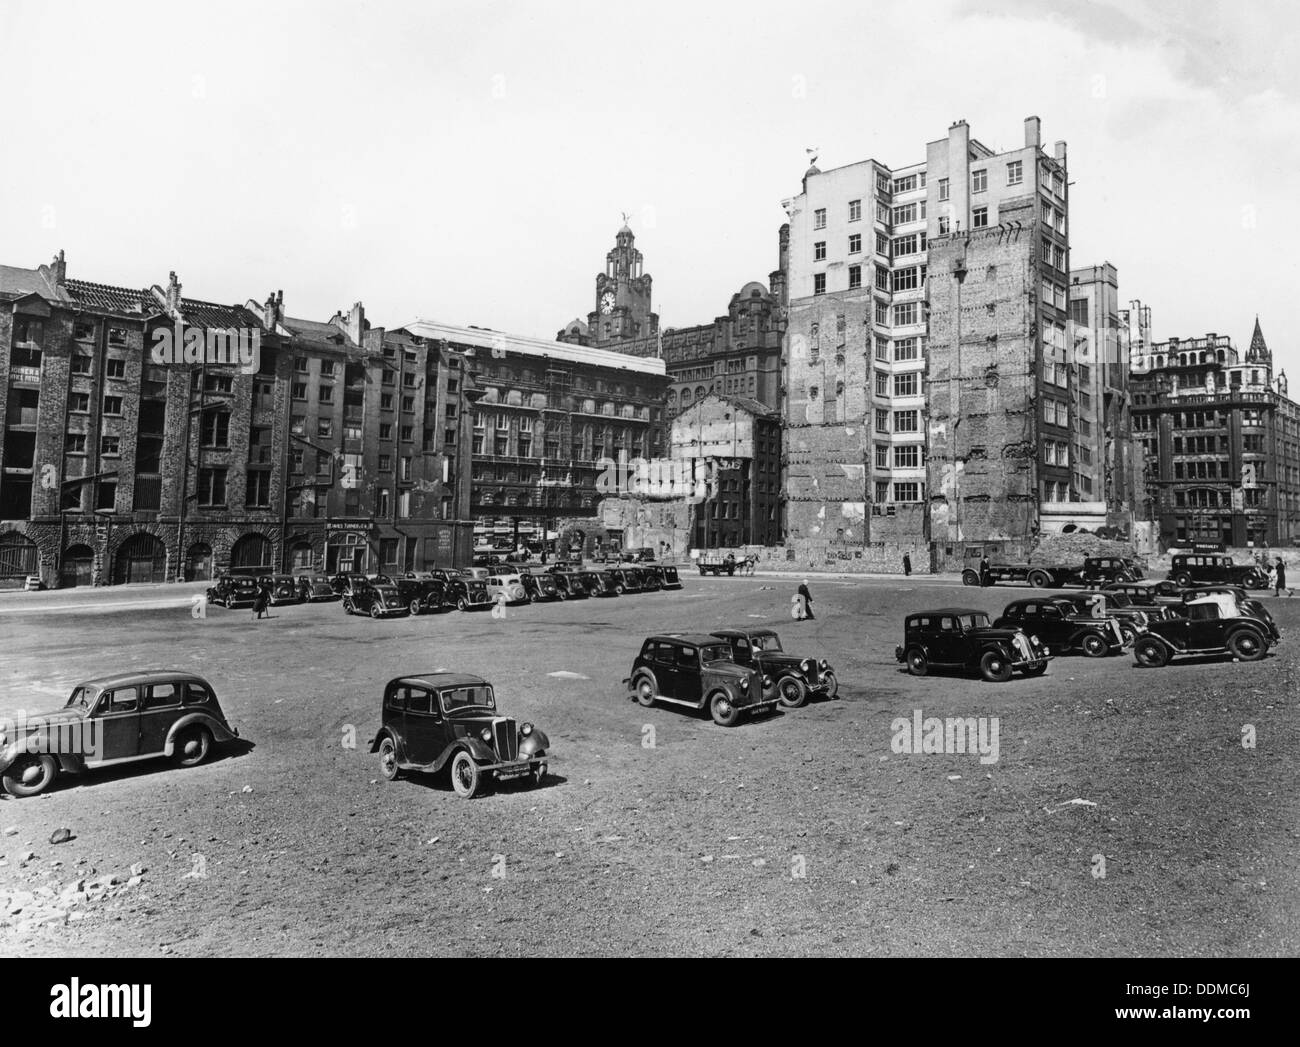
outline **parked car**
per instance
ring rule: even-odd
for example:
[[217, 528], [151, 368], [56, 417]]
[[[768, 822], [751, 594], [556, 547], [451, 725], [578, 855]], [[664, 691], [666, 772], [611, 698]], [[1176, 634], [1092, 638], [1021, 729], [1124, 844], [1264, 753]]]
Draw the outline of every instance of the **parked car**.
[[456, 601], [448, 598], [446, 584], [427, 571], [419, 572], [411, 571], [402, 577], [392, 580], [412, 616], [449, 610], [456, 606]]
[[207, 590], [207, 601], [228, 608], [254, 605], [259, 592], [259, 585], [254, 577], [244, 576], [222, 575]]
[[1141, 580], [1146, 576], [1143, 567], [1131, 558], [1117, 557], [1089, 557], [1085, 559], [1081, 574], [1083, 584], [1090, 587], [1095, 587], [1111, 582], [1127, 582]]
[[1101, 591], [1106, 594], [1120, 594], [1128, 597], [1132, 604], [1144, 608], [1163, 607], [1173, 603], [1181, 602], [1180, 594], [1181, 590], [1174, 582], [1165, 580], [1143, 580], [1135, 582], [1125, 583], [1116, 582], [1103, 585]]
[[1172, 556], [1170, 569], [1167, 578], [1181, 588], [1186, 589], [1197, 583], [1222, 583], [1250, 589], [1263, 589], [1267, 587], [1267, 571], [1254, 563], [1236, 564], [1230, 556], [1218, 554], [1180, 554]]
[[734, 663], [759, 670], [765, 682], [765, 696], [778, 698], [782, 705], [789, 708], [801, 707], [812, 697], [838, 698], [838, 680], [827, 659], [802, 658], [784, 651], [778, 634], [770, 628], [716, 629], [711, 635], [730, 643]]
[[1175, 657], [1197, 655], [1226, 655], [1242, 661], [1261, 660], [1281, 638], [1276, 626], [1247, 614], [1231, 594], [1217, 593], [1195, 598], [1175, 609], [1166, 620], [1152, 623], [1147, 632], [1138, 638], [1133, 650], [1137, 663], [1145, 667], [1162, 667]]
[[584, 581], [590, 576], [588, 583], [589, 590], [593, 596], [606, 597], [616, 597], [621, 595], [624, 590], [618, 579], [607, 570], [595, 572], [584, 572]]
[[452, 602], [461, 611], [490, 608], [492, 602], [487, 591], [486, 579], [469, 576], [460, 571], [445, 569], [435, 569], [429, 573], [444, 583], [446, 599]]
[[648, 567], [625, 567], [621, 569], [629, 579], [633, 579], [641, 592], [658, 592], [662, 587], [657, 573]]
[[996, 628], [991, 625], [989, 615], [982, 611], [959, 608], [945, 608], [911, 614], [906, 618], [904, 642], [895, 649], [896, 660], [905, 663], [911, 675], [924, 676], [933, 668], [956, 669], [965, 672], [979, 672], [984, 679], [993, 682], [1007, 682], [1015, 670], [1029, 677], [1045, 673], [1052, 655], [1044, 644], [1017, 628]]
[[1091, 657], [1120, 654], [1126, 644], [1117, 620], [1109, 617], [1096, 617], [1080, 611], [1069, 597], [1046, 597], [1048, 598], [1013, 601], [1006, 606], [1001, 616], [993, 622], [993, 628], [1018, 630], [1040, 641], [1053, 654], [1059, 655], [1079, 652]]
[[624, 560], [640, 564], [643, 563], [650, 563], [656, 560], [655, 550], [650, 547], [636, 547], [624, 550], [622, 554]]
[[462, 577], [479, 580], [486, 582], [487, 580], [494, 572], [486, 568], [477, 566], [465, 568], [461, 568], [458, 572]]
[[500, 603], [513, 604], [527, 602], [528, 597], [519, 574], [492, 574], [487, 580], [487, 591], [490, 599], [495, 605]]
[[646, 708], [659, 701], [699, 710], [707, 710], [717, 724], [732, 727], [742, 715], [769, 711], [777, 705], [778, 699], [765, 693], [775, 682], [754, 668], [737, 665], [733, 659], [731, 645], [718, 637], [701, 634], [667, 634], [648, 638], [634, 662], [630, 676], [624, 680], [630, 695]]
[[582, 572], [555, 569], [548, 572], [555, 583], [559, 594], [562, 599], [586, 599], [590, 594], [588, 587], [582, 579]]
[[330, 583], [335, 593], [341, 596], [354, 584], [367, 582], [367, 577], [364, 573], [356, 572], [340, 572], [330, 578]]
[[446, 771], [456, 794], [467, 799], [476, 796], [488, 780], [503, 781], [528, 778], [535, 787], [545, 781], [550, 743], [546, 735], [530, 723], [499, 715], [492, 684], [476, 676], [433, 672], [398, 677], [387, 684], [382, 699], [380, 728], [369, 748], [379, 755], [381, 775], [391, 781], [405, 772], [436, 774]]
[[506, 562], [505, 556], [495, 553], [475, 553], [472, 558], [472, 564], [474, 568], [485, 569], [489, 570], [502, 565]]
[[184, 672], [148, 671], [100, 676], [77, 685], [61, 709], [23, 718], [22, 723], [4, 722], [0, 729], [0, 782], [13, 797], [33, 796], [47, 789], [61, 773], [79, 773], [112, 764], [168, 756], [181, 766], [192, 766], [204, 762], [214, 744], [232, 741], [239, 735], [225, 717], [212, 686], [203, 678]]
[[1068, 600], [1078, 615], [1095, 618], [1110, 617], [1116, 619], [1126, 644], [1131, 643], [1150, 621], [1164, 616], [1163, 608], [1143, 608], [1136, 606], [1125, 594], [1096, 591], [1087, 591], [1081, 593], [1057, 597], [1058, 600]]
[[555, 578], [552, 574], [528, 572], [520, 575], [520, 579], [528, 599], [533, 602], [562, 600], [566, 598], [566, 594], [561, 591]]
[[328, 577], [319, 575], [299, 575], [296, 580], [299, 599], [305, 602], [317, 602], [338, 599], [339, 595], [333, 588]]
[[676, 566], [658, 564], [649, 566], [647, 570], [653, 571], [659, 578], [661, 588], [667, 590], [679, 590], [682, 586]]
[[642, 592], [640, 582], [635, 569], [615, 568], [607, 568], [603, 573], [612, 580], [615, 591], [620, 595], [627, 593], [637, 593]]
[[1232, 597], [1245, 614], [1258, 618], [1267, 624], [1270, 629], [1279, 635], [1274, 619], [1264, 603], [1240, 587], [1221, 585], [1206, 584], [1183, 590], [1180, 595], [1181, 602], [1185, 604], [1201, 597], [1218, 594], [1226, 594]]
[[291, 603], [296, 603], [300, 601], [298, 585], [293, 577], [285, 575], [265, 575], [258, 578], [258, 584], [268, 592], [269, 602], [274, 606]]
[[366, 582], [350, 589], [342, 598], [342, 607], [345, 614], [367, 614], [374, 618], [397, 616], [409, 613], [408, 603], [394, 584], [382, 582]]

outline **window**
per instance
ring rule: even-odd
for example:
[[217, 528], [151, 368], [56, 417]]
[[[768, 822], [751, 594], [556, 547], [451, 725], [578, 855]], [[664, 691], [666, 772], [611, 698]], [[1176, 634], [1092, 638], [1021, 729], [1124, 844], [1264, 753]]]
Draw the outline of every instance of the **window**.
[[892, 188], [894, 193], [900, 193], [912, 191], [917, 188], [917, 175], [910, 175], [900, 178], [894, 179]]
[[826, 288], [826, 275], [823, 273], [814, 274], [814, 295], [820, 295], [825, 294]]
[[334, 361], [328, 360], [322, 360], [320, 363], [320, 373], [321, 377], [325, 378], [334, 376], [336, 366]]
[[890, 284], [889, 271], [881, 266], [875, 266], [875, 276], [874, 280], [876, 288], [886, 291], [890, 290]]
[[924, 235], [910, 234], [905, 236], [895, 238], [893, 242], [893, 254], [895, 258], [916, 253], [920, 249], [924, 249]]
[[855, 222], [861, 220], [861, 199], [849, 201], [849, 222]]
[[227, 470], [223, 468], [203, 468], [198, 471], [198, 505], [209, 507], [224, 507], [226, 503], [226, 484]]
[[116, 435], [105, 435], [101, 437], [101, 454], [107, 456], [116, 456], [120, 454], [120, 436]]
[[410, 413], [414, 411], [414, 396], [402, 396], [401, 409], [403, 413]]
[[989, 223], [989, 210], [987, 206], [984, 207], [977, 207], [972, 210], [972, 228], [986, 228]]
[[384, 487], [377, 490], [376, 505], [376, 515], [381, 518], [389, 516], [390, 512], [390, 491]]
[[1023, 165], [1022, 161], [1013, 161], [1007, 163], [1007, 185], [1018, 185], [1022, 183], [1023, 179]]
[[821, 241], [814, 244], [814, 261], [821, 261], [826, 259], [826, 241]]
[[892, 272], [892, 290], [896, 292], [915, 289], [919, 286], [918, 273], [917, 267], [912, 266]]
[[820, 230], [825, 228], [826, 224], [826, 208], [822, 208], [814, 210], [814, 229]]
[[294, 361], [295, 365], [295, 370], [300, 373], [308, 373], [309, 369], [308, 359], [303, 356], [297, 356]]
[[875, 253], [888, 257], [890, 245], [890, 239], [884, 234], [877, 231], [875, 234]]
[[912, 337], [895, 340], [895, 360], [901, 362], [919, 359], [919, 338]]
[[877, 371], [875, 375], [875, 392], [877, 396], [884, 398], [888, 398], [888, 381], [889, 377], [885, 372]]
[[83, 454], [86, 450], [86, 434], [82, 433], [67, 433], [65, 437], [65, 453], [74, 454]]
[[888, 481], [877, 481], [875, 484], [875, 496], [874, 500], [878, 503], [883, 503], [888, 501], [889, 485]]
[[391, 440], [393, 427], [391, 423], [380, 423], [379, 428], [379, 438], [382, 440]]
[[226, 411], [214, 411], [204, 415], [201, 428], [202, 438], [201, 442], [203, 447], [220, 448], [227, 448], [229, 444], [229, 431], [230, 413]]
[[920, 483], [912, 482], [896, 482], [894, 485], [894, 500], [897, 502], [916, 502], [920, 500], [919, 495]]
[[938, 201], [949, 201], [949, 178], [941, 178], [938, 182]]
[[920, 216], [919, 211], [918, 203], [910, 203], [903, 205], [897, 206], [893, 208], [893, 224], [902, 224], [917, 221]]
[[856, 265], [849, 267], [849, 289], [859, 289], [862, 285], [861, 266]]
[[83, 353], [73, 353], [71, 357], [70, 369], [72, 374], [77, 374], [88, 375], [92, 373], [93, 363], [93, 356]]
[[919, 445], [904, 445], [894, 447], [894, 468], [918, 468], [920, 464], [920, 450]]
[[245, 506], [249, 508], [270, 507], [270, 484], [271, 474], [269, 470], [262, 469], [260, 470], [249, 470], [246, 477], [246, 489]]
[[103, 402], [103, 413], [107, 415], [122, 415], [123, 399], [121, 396], [105, 396]]
[[950, 219], [946, 216], [942, 216], [938, 218], [938, 233], [941, 235], [947, 235], [950, 231]]
[[877, 325], [884, 326], [888, 324], [888, 307], [886, 303], [876, 300], [874, 304], [874, 318]]
[[972, 172], [972, 193], [980, 193], [987, 190], [987, 169], [980, 169]]
[[111, 357], [106, 360], [106, 368], [105, 373], [108, 378], [125, 378], [125, 360], [121, 358], [115, 358]]
[[888, 469], [888, 453], [889, 447], [885, 444], [875, 444], [875, 464], [877, 469]]
[[916, 396], [919, 390], [918, 376], [916, 372], [894, 375], [894, 396]]
[[875, 409], [875, 428], [877, 432], [886, 433], [889, 431], [888, 425], [889, 413], [886, 409]]
[[108, 342], [110, 346], [123, 347], [127, 344], [127, 331], [123, 328], [110, 326], [108, 332]]
[[295, 382], [291, 384], [291, 395], [294, 400], [306, 400], [307, 396], [307, 384], [304, 382]]
[[324, 385], [318, 388], [318, 402], [322, 404], [332, 404], [334, 401], [334, 387], [331, 385]]
[[71, 412], [88, 413], [90, 409], [89, 394], [75, 392], [70, 394], [69, 399], [69, 409]]
[[399, 434], [399, 439], [405, 442], [409, 442], [413, 440], [414, 427], [411, 425], [404, 425], [400, 427]]
[[911, 302], [894, 305], [894, 325], [910, 325], [918, 323], [919, 311], [919, 302]]
[[915, 410], [894, 412], [894, 433], [913, 433], [919, 431], [919, 412]]
[[889, 361], [889, 343], [888, 339], [877, 336], [875, 339], [875, 345], [874, 350], [876, 359], [882, 361]]
[[853, 234], [849, 236], [848, 247], [849, 254], [856, 254], [861, 252], [862, 246], [862, 239], [861, 234]]

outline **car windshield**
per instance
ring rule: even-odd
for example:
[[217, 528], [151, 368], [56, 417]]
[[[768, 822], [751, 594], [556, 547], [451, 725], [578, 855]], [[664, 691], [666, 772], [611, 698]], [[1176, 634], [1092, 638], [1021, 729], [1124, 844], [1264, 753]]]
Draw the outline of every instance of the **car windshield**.
[[733, 662], [732, 651], [729, 644], [718, 644], [714, 645], [708, 645], [701, 648], [701, 658], [703, 662], [724, 661]]
[[762, 652], [781, 652], [783, 649], [778, 636], [773, 635], [756, 635], [750, 638], [754, 650]]
[[449, 713], [459, 709], [472, 708], [482, 708], [495, 709], [494, 693], [491, 685], [482, 685], [462, 687], [441, 691], [441, 699], [444, 711]]
[[988, 615], [980, 613], [981, 614], [968, 614], [959, 616], [959, 625], [964, 630], [989, 627], [990, 621]]
[[79, 708], [88, 709], [93, 706], [99, 695], [100, 691], [93, 687], [83, 685], [75, 688], [64, 707], [67, 708]]
[[1105, 595], [1105, 602], [1119, 608], [1123, 608], [1131, 606], [1132, 602], [1131, 597], [1119, 592], [1110, 592]]

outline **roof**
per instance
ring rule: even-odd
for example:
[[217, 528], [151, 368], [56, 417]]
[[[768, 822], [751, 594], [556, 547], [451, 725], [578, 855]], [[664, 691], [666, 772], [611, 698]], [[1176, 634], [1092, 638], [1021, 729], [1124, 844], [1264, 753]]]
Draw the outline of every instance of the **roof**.
[[331, 322], [321, 322], [297, 318], [285, 317], [283, 321], [284, 327], [295, 334], [326, 340], [349, 344], [350, 338], [346, 332]]
[[158, 669], [149, 669], [105, 675], [82, 681], [82, 686], [91, 686], [102, 689], [149, 682], [164, 678], [200, 683], [209, 686], [203, 678], [187, 671]]
[[718, 643], [720, 638], [709, 634], [695, 633], [668, 633], [647, 637], [647, 640], [685, 643], [697, 646], [705, 646]]
[[70, 297], [79, 304], [89, 308], [121, 313], [134, 313], [144, 315], [161, 313], [165, 310], [149, 290], [122, 287], [68, 278], [65, 285]]
[[447, 672], [426, 672], [406, 675], [394, 679], [389, 682], [388, 687], [406, 683], [419, 683], [435, 688], [475, 686], [481, 686], [489, 683], [482, 678], [466, 674]]
[[961, 615], [976, 614], [989, 615], [989, 612], [972, 608], [962, 608], [949, 607], [918, 611], [909, 613], [908, 617], [913, 617], [917, 615]]
[[745, 636], [762, 635], [769, 635], [773, 636], [777, 635], [774, 629], [767, 627], [740, 627], [736, 628], [726, 628], [714, 630], [712, 635], [721, 637], [724, 636], [741, 635]]
[[186, 324], [211, 328], [233, 328], [237, 327], [261, 329], [261, 319], [243, 305], [227, 305], [186, 298], [182, 298], [180, 310]]
[[57, 291], [48, 281], [41, 270], [0, 265], [0, 294], [19, 296], [34, 293], [51, 300], [64, 300], [65, 296]]

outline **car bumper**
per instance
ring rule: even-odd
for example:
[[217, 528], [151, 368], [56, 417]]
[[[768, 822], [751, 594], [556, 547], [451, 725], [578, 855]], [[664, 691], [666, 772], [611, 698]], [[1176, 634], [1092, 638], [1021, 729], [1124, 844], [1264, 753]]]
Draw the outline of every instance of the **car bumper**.
[[514, 761], [506, 761], [490, 764], [478, 764], [479, 771], [491, 774], [498, 780], [508, 780], [526, 776], [538, 767], [548, 762], [548, 756], [543, 755]]

